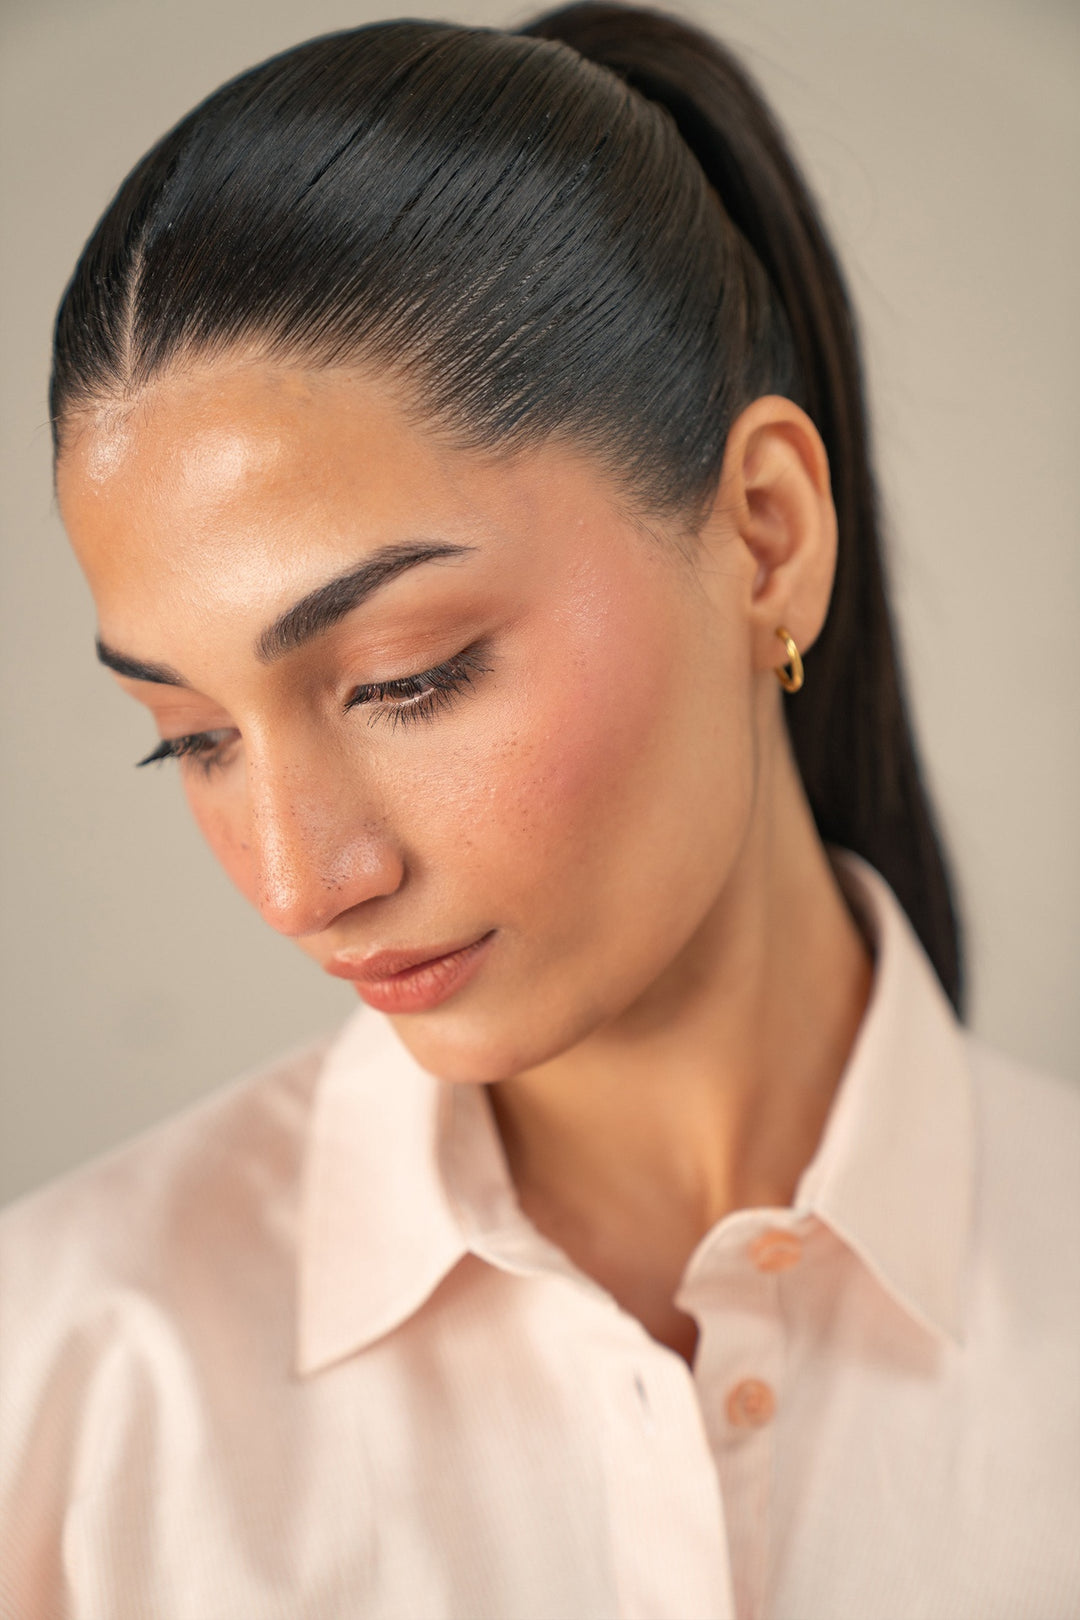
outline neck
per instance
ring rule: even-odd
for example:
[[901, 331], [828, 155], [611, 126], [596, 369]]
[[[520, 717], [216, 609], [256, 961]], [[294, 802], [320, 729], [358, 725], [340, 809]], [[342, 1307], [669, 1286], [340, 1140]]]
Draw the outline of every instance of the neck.
[[624, 1261], [669, 1299], [693, 1246], [722, 1215], [745, 1206], [787, 1206], [817, 1143], [868, 999], [873, 965], [812, 821], [785, 734], [762, 777], [750, 832], [721, 895], [693, 939], [648, 994], [613, 1022], [550, 1062], [488, 1087], [521, 1207], [585, 1269], [612, 1284]]

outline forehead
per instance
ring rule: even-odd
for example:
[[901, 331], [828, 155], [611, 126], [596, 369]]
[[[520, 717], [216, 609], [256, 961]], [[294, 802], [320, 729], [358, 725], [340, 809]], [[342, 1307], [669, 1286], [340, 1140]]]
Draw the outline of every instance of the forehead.
[[339, 562], [344, 545], [351, 555], [386, 538], [386, 531], [439, 519], [454, 524], [477, 518], [492, 492], [482, 459], [465, 456], [412, 424], [401, 402], [389, 388], [368, 378], [338, 373], [311, 374], [252, 364], [194, 370], [160, 380], [129, 406], [104, 408], [79, 423], [58, 465], [58, 492], [64, 523], [96, 590], [142, 574], [191, 576], [210, 566], [221, 575], [250, 572], [245, 596], [267, 564], [301, 578]]
[[[103, 640], [140, 656], [176, 663], [192, 658], [191, 645], [224, 635], [249, 639], [291, 604], [384, 545], [421, 540], [461, 542], [477, 553], [468, 579], [510, 580], [518, 595], [559, 576], [591, 577], [610, 591], [627, 582], [627, 532], [636, 528], [611, 481], [589, 459], [555, 443], [509, 457], [466, 451], [421, 425], [389, 383], [354, 372], [304, 372], [253, 363], [209, 366], [165, 377], [127, 407], [102, 408], [75, 425], [57, 469], [61, 513], [94, 595]], [[430, 591], [430, 574], [410, 588]]]

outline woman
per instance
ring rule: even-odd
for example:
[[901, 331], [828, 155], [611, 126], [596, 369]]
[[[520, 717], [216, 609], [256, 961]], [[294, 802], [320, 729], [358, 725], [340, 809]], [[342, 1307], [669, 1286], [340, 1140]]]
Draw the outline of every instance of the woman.
[[331, 1047], [286, 1060], [14, 1208], [4, 1219], [3, 1597], [14, 1616], [534, 1618], [1064, 1616], [1079, 1609], [1076, 1156], [1080, 1109], [1070, 1089], [988, 1052], [962, 1029], [960, 953], [950, 885], [908, 728], [883, 582], [856, 341], [843, 283], [809, 196], [760, 97], [724, 49], [676, 21], [614, 5], [557, 11], [518, 34], [399, 21], [309, 42], [227, 84], [162, 140], [129, 177], [92, 236], [58, 312], [52, 390], [59, 505], [99, 609], [99, 657], [156, 720], [161, 740], [144, 761], [173, 758], [210, 847], [268, 922], [358, 991], [362, 1005]]

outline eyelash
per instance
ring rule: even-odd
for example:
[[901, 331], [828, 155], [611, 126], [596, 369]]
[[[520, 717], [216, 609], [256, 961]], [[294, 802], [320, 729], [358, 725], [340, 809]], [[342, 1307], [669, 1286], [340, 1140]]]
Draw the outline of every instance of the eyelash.
[[384, 718], [394, 728], [433, 718], [439, 710], [449, 708], [455, 699], [471, 682], [472, 675], [491, 672], [479, 659], [476, 648], [470, 648], [426, 672], [390, 681], [370, 683], [356, 688], [346, 705], [346, 711], [372, 702], [378, 705], [370, 717], [369, 726]]
[[[422, 673], [383, 682], [366, 683], [355, 688], [345, 706], [345, 712], [370, 704], [376, 705], [369, 719], [369, 726], [386, 719], [393, 728], [433, 719], [439, 711], [447, 709], [472, 681], [473, 675], [490, 673], [490, 668], [480, 661], [477, 648], [471, 648]], [[229, 738], [230, 732], [208, 731], [163, 740], [148, 756], [136, 763], [140, 767], [170, 759], [189, 758], [198, 762], [208, 775], [221, 762], [227, 743], [216, 739]]]
[[198, 760], [207, 773], [215, 764], [219, 763], [225, 744], [215, 739], [228, 737], [229, 733], [221, 731], [209, 731], [162, 740], [150, 754], [135, 763], [138, 768], [169, 759], [191, 758]]

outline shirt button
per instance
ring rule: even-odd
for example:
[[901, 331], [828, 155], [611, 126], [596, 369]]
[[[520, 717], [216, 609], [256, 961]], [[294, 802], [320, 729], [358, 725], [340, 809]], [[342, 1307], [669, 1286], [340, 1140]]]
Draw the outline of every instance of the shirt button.
[[749, 1246], [748, 1253], [753, 1264], [762, 1272], [779, 1272], [797, 1264], [802, 1254], [802, 1241], [793, 1233], [780, 1228], [763, 1231]]
[[752, 1378], [743, 1380], [732, 1387], [727, 1396], [726, 1411], [729, 1422], [736, 1427], [759, 1427], [769, 1422], [775, 1412], [776, 1402], [772, 1388], [764, 1381]]

